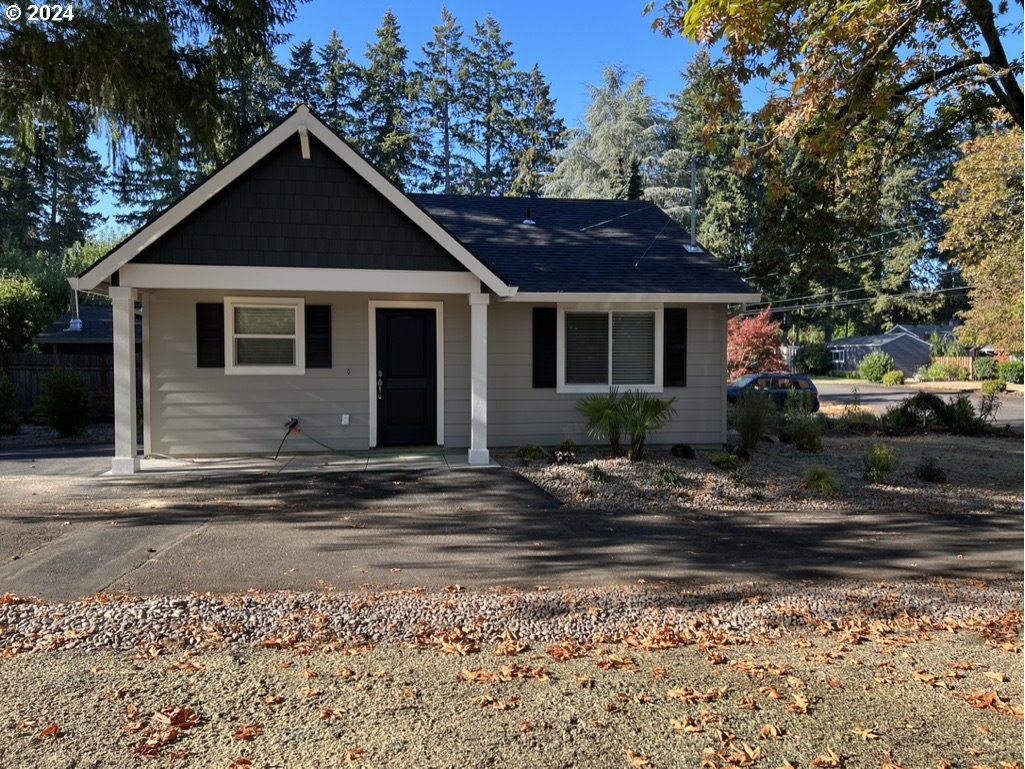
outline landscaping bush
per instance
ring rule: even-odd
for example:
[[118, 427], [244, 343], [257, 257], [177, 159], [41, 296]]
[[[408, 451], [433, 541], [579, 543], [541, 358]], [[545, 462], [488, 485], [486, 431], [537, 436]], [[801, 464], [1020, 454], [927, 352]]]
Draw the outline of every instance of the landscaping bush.
[[996, 380], [999, 376], [998, 365], [994, 359], [989, 357], [979, 357], [974, 360], [973, 365], [973, 375], [976, 380]]
[[875, 351], [866, 355], [861, 361], [858, 367], [858, 373], [861, 378], [874, 383], [881, 383], [886, 373], [895, 369], [895, 363], [890, 355], [881, 351]]
[[948, 406], [939, 396], [926, 392], [919, 392], [904, 401], [899, 408], [908, 414], [917, 426], [928, 426], [932, 424], [944, 424], [949, 420]]
[[972, 434], [979, 431], [984, 427], [969, 396], [964, 393], [960, 393], [948, 402], [945, 417], [941, 422], [942, 426], [957, 434]]
[[61, 437], [70, 437], [79, 434], [88, 423], [89, 413], [89, 399], [85, 380], [79, 372], [71, 368], [58, 366], [52, 369], [43, 379], [38, 406], [39, 415], [42, 422], [56, 430]]
[[828, 496], [834, 496], [838, 493], [839, 487], [838, 481], [834, 473], [830, 469], [817, 465], [811, 465], [806, 471], [802, 485], [802, 488]]
[[915, 415], [901, 406], [893, 406], [887, 408], [880, 421], [884, 430], [890, 433], [898, 433], [907, 431], [919, 426], [919, 422]]
[[611, 481], [612, 477], [611, 474], [601, 467], [597, 465], [593, 465], [588, 468], [586, 475], [588, 479], [594, 483], [599, 484], [605, 484]]
[[30, 345], [32, 336], [46, 323], [46, 310], [41, 293], [32, 280], [16, 272], [0, 270], [0, 350], [11, 352], [23, 351]]
[[895, 449], [885, 444], [875, 444], [870, 451], [863, 456], [864, 478], [872, 483], [880, 483], [889, 479], [895, 471], [898, 465], [898, 455]]
[[652, 480], [656, 483], [664, 486], [673, 487], [680, 485], [682, 481], [682, 476], [671, 464], [663, 462], [659, 464], [653, 469], [651, 474]]
[[547, 458], [547, 452], [541, 446], [530, 444], [516, 448], [515, 456], [521, 460], [534, 461], [539, 461]]
[[1009, 383], [1022, 384], [1025, 377], [1025, 364], [1021, 361], [1007, 361], [998, 365], [998, 370], [999, 378]]
[[630, 442], [628, 457], [631, 462], [642, 459], [644, 446], [649, 432], [654, 432], [668, 425], [677, 412], [674, 406], [675, 397], [666, 400], [657, 398], [649, 393], [629, 391], [620, 399], [619, 407], [621, 411], [623, 429], [629, 436]]
[[781, 436], [782, 440], [793, 445], [800, 451], [813, 452], [821, 451], [822, 445], [822, 426], [820, 420], [812, 414], [800, 411], [788, 412]]
[[1005, 392], [1007, 388], [1007, 383], [1001, 379], [988, 379], [982, 382], [981, 391], [984, 395], [996, 395], [994, 394]]
[[821, 375], [828, 374], [832, 368], [832, 353], [824, 343], [811, 343], [800, 348], [794, 358], [792, 366], [795, 373], [814, 375]]
[[600, 440], [605, 440], [609, 442], [611, 455], [615, 457], [622, 453], [621, 444], [621, 438], [624, 428], [621, 398], [617, 390], [613, 388], [607, 393], [591, 395], [579, 400], [576, 406], [577, 411], [583, 415], [586, 420], [586, 429], [588, 436]]
[[568, 439], [554, 447], [552, 456], [555, 463], [562, 464], [571, 463], [575, 462], [577, 458], [578, 446], [575, 441]]
[[17, 411], [17, 388], [4, 371], [0, 371], [0, 434], [11, 434], [16, 433], [19, 425]]
[[710, 458], [711, 464], [716, 468], [725, 472], [737, 472], [741, 467], [743, 463], [740, 457], [726, 451], [714, 454]]
[[936, 462], [932, 457], [923, 457], [914, 469], [914, 473], [917, 478], [926, 482], [940, 484], [945, 484], [948, 480], [945, 472]]
[[882, 378], [882, 384], [889, 387], [898, 386], [905, 384], [905, 377], [903, 372], [899, 370], [892, 370], [885, 373]]
[[916, 378], [920, 381], [968, 381], [970, 377], [967, 369], [963, 367], [950, 364], [934, 363], [926, 367], [920, 368], [916, 373]]
[[749, 450], [757, 447], [763, 435], [774, 431], [779, 417], [778, 411], [770, 396], [763, 392], [748, 391], [739, 398], [732, 408], [732, 414], [734, 425], [740, 436], [741, 445]]

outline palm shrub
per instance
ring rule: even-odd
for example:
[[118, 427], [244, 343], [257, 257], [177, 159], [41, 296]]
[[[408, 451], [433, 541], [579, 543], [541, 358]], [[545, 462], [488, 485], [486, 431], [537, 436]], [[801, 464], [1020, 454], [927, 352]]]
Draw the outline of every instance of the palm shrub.
[[79, 372], [69, 367], [57, 366], [50, 370], [43, 379], [38, 406], [38, 412], [42, 422], [56, 430], [61, 437], [70, 437], [79, 434], [89, 421], [89, 397], [85, 380]]
[[618, 456], [622, 454], [621, 443], [621, 438], [624, 428], [624, 423], [621, 399], [617, 389], [613, 388], [607, 393], [597, 394], [588, 396], [578, 401], [576, 407], [577, 411], [583, 415], [586, 421], [586, 431], [589, 436], [595, 439], [609, 441], [611, 456]]
[[749, 450], [756, 448], [762, 436], [774, 430], [778, 419], [778, 411], [770, 396], [763, 392], [749, 391], [740, 396], [733, 408], [732, 413], [734, 425], [740, 436], [742, 446]]
[[674, 404], [677, 398], [663, 399], [657, 398], [649, 393], [629, 391], [620, 399], [619, 410], [622, 416], [622, 426], [630, 441], [628, 458], [631, 462], [638, 461], [642, 458], [644, 446], [649, 432], [654, 432], [665, 428], [677, 413]]
[[866, 355], [859, 364], [858, 369], [858, 373], [860, 377], [871, 382], [877, 383], [881, 383], [886, 373], [895, 369], [895, 364], [893, 358], [887, 353], [880, 351], [875, 351]]

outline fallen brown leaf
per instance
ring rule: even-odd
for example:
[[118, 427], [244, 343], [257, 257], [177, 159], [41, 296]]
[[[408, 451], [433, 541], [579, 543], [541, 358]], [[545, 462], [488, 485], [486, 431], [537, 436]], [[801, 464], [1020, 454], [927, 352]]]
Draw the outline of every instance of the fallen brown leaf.
[[832, 750], [828, 750], [825, 754], [821, 754], [813, 759], [812, 766], [818, 769], [840, 769], [842, 766], [842, 758]]
[[254, 722], [255, 723], [243, 723], [239, 725], [234, 734], [234, 739], [241, 741], [247, 741], [255, 737], [263, 734], [264, 730], [262, 724]]
[[636, 752], [631, 749], [627, 751], [626, 757], [629, 765], [635, 769], [653, 769], [654, 765], [649, 757], [645, 755]]

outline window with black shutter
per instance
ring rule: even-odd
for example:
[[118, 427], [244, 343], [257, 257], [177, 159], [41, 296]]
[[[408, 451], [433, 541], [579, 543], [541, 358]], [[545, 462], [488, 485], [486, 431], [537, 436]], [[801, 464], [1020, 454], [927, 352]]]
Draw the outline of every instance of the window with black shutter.
[[305, 305], [306, 368], [331, 368], [332, 364], [331, 329], [331, 305]]
[[532, 388], [555, 388], [557, 383], [557, 310], [553, 307], [535, 307], [533, 310], [532, 327]]

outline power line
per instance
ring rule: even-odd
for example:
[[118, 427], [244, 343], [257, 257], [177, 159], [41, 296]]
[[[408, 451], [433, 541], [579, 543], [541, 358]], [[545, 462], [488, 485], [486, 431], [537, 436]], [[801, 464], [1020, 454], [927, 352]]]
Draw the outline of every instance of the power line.
[[804, 305], [780, 307], [765, 307], [758, 309], [746, 309], [739, 314], [743, 315], [753, 315], [769, 310], [770, 314], [800, 310], [810, 310], [843, 307], [863, 304], [874, 301], [878, 298], [897, 299], [917, 296], [926, 297], [951, 292], [968, 290], [969, 286], [958, 286], [925, 292], [921, 291], [912, 291], [899, 294], [886, 294], [877, 296], [843, 300], [838, 302], [826, 302]]
[[[780, 306], [778, 302], [795, 302], [807, 299], [813, 299], [828, 296], [833, 296], [851, 293], [858, 291], [865, 291], [882, 288], [882, 279], [868, 284], [852, 288], [834, 291], [824, 289], [816, 293], [795, 297], [790, 297], [784, 298], [774, 301], [763, 301], [753, 305], [748, 305], [753, 307], [776, 306]], [[956, 268], [948, 267], [947, 269], [937, 273], [935, 273], [936, 277], [952, 274], [957, 272]], [[782, 306], [782, 309], [787, 309], [787, 306]]]

